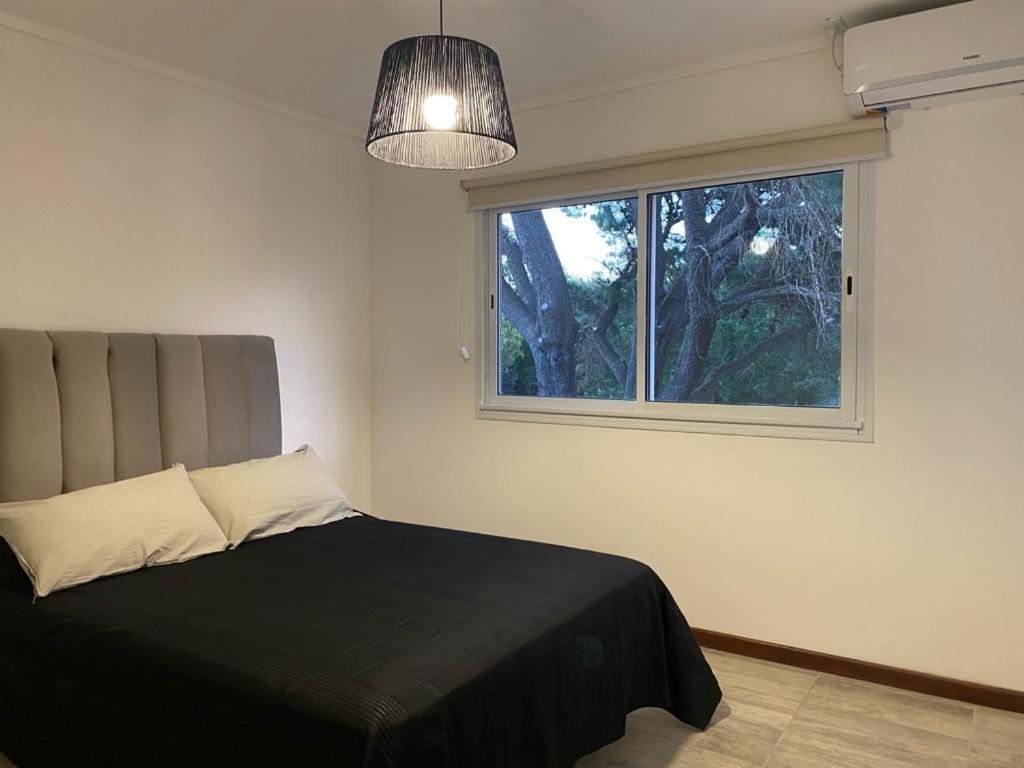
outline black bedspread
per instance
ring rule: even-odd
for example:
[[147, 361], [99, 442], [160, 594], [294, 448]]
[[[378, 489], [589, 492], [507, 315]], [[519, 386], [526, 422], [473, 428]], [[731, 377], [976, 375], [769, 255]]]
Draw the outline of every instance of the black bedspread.
[[578, 757], [622, 736], [625, 713], [642, 706], [662, 706], [693, 726], [706, 727], [720, 699], [720, 689], [669, 592], [649, 567], [627, 559], [560, 547], [383, 521], [364, 516], [246, 544], [234, 551], [94, 582], [32, 603], [27, 580], [0, 541], [0, 747], [22, 768], [38, 766], [308, 766], [424, 768], [569, 768]]

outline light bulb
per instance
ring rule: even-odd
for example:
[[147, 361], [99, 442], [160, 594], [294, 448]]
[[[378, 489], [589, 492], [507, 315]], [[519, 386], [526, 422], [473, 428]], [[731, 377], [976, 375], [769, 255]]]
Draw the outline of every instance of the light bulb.
[[425, 99], [422, 106], [422, 113], [428, 125], [434, 130], [450, 130], [455, 124], [458, 117], [458, 102], [453, 96], [441, 94], [434, 94]]

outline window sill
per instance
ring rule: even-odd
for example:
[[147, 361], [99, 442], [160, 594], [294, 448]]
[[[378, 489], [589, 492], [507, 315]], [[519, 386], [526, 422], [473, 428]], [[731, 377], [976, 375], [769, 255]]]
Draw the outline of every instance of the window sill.
[[714, 420], [653, 416], [625, 410], [596, 411], [579, 409], [570, 411], [553, 408], [486, 403], [477, 407], [477, 418], [483, 420], [496, 420], [550, 424], [683, 432], [797, 439], [811, 439], [854, 442], [874, 442], [870, 426], [861, 420], [848, 421], [830, 420], [776, 420], [752, 418], [746, 419]]

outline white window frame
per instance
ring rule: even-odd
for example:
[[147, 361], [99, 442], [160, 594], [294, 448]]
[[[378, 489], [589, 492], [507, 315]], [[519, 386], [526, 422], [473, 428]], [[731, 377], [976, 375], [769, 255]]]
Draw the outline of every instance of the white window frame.
[[[528, 204], [489, 210], [479, 214], [478, 250], [481, 254], [481, 324], [478, 339], [478, 418], [549, 423], [778, 437], [807, 438], [869, 442], [873, 440], [871, 319], [873, 286], [874, 170], [872, 161], [769, 169], [742, 175], [679, 180], [640, 189], [628, 189], [570, 198], [537, 200]], [[648, 314], [648, 202], [651, 195], [664, 192], [839, 170], [844, 171], [843, 250], [843, 306], [841, 320], [841, 396], [839, 408], [792, 407], [655, 402], [648, 400], [647, 320]], [[497, 230], [500, 213], [632, 197], [637, 196], [637, 387], [634, 400], [608, 400], [498, 395], [498, 285]], [[853, 295], [847, 295], [847, 280], [852, 281]]]

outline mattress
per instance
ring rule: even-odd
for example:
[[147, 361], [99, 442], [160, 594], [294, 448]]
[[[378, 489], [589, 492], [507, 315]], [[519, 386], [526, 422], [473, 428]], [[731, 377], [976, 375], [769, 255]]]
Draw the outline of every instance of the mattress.
[[706, 728], [720, 699], [720, 689], [673, 598], [651, 568], [629, 559], [562, 547], [359, 517], [245, 544], [236, 550], [101, 580], [33, 602], [29, 585], [6, 546], [0, 544], [0, 748], [21, 768], [40, 766], [326, 766], [372, 768], [570, 768], [578, 758], [622, 736], [626, 713], [642, 706], [664, 707], [690, 726]]

